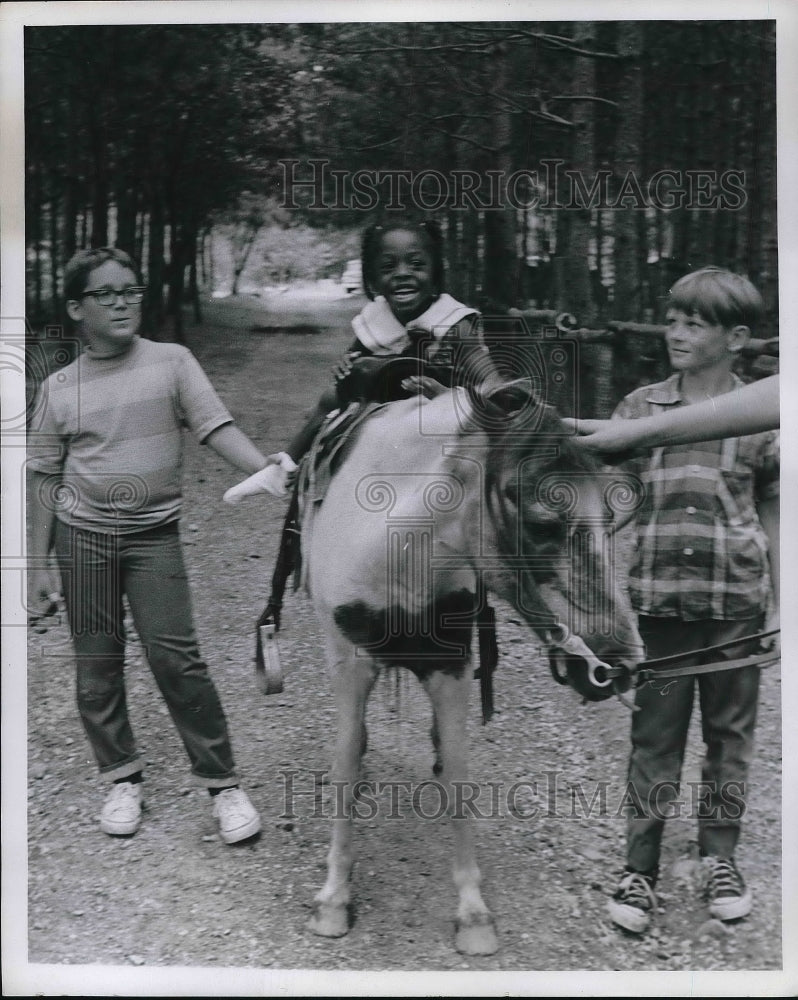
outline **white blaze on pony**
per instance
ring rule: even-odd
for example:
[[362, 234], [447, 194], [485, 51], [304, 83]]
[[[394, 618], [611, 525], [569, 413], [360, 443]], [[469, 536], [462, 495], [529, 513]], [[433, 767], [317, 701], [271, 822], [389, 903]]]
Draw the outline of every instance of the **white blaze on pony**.
[[[302, 544], [310, 593], [322, 624], [338, 714], [333, 778], [344, 790], [344, 811], [334, 819], [326, 882], [315, 899], [311, 930], [328, 937], [348, 932], [353, 849], [350, 810], [365, 740], [365, 706], [381, 665], [401, 665], [415, 674], [431, 698], [444, 793], [450, 805], [459, 801], [452, 787], [468, 780], [467, 713], [473, 678], [470, 650], [480, 584], [509, 601], [544, 640], [559, 624], [582, 638], [602, 661], [636, 663], [644, 657], [634, 618], [618, 592], [609, 555], [607, 505], [597, 464], [584, 451], [573, 448], [555, 412], [531, 400], [515, 414], [477, 418], [466, 392], [458, 389], [429, 400], [418, 398], [391, 403], [367, 419], [320, 506], [303, 528]], [[498, 947], [493, 919], [482, 897], [472, 832], [467, 815], [454, 816], [454, 880], [459, 896], [456, 920], [456, 948], [466, 954], [492, 954]]]

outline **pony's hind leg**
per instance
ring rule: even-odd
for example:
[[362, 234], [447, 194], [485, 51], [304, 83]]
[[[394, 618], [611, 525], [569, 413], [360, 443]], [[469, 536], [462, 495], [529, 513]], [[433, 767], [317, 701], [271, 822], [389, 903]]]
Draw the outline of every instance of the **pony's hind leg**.
[[440, 748], [443, 787], [454, 830], [455, 851], [453, 866], [454, 881], [459, 895], [456, 923], [456, 949], [462, 953], [473, 955], [494, 953], [498, 948], [494, 921], [482, 898], [480, 887], [481, 878], [474, 845], [473, 830], [465, 800], [471, 800], [468, 779], [467, 718], [472, 671], [468, 667], [458, 675], [434, 671], [423, 682], [431, 700]]
[[430, 736], [434, 752], [434, 758], [432, 770], [437, 777], [443, 772], [443, 765], [441, 755], [440, 737], [437, 718], [433, 709], [431, 728], [430, 726]]
[[333, 798], [332, 837], [327, 859], [327, 879], [315, 898], [308, 928], [315, 933], [327, 937], [339, 937], [348, 933], [350, 922], [350, 881], [353, 862], [352, 829], [351, 814], [354, 789], [358, 780], [360, 760], [364, 747], [366, 701], [376, 679], [376, 668], [369, 658], [355, 656], [355, 648], [337, 636], [328, 645], [338, 719], [334, 762], [332, 771], [333, 787], [337, 793]]

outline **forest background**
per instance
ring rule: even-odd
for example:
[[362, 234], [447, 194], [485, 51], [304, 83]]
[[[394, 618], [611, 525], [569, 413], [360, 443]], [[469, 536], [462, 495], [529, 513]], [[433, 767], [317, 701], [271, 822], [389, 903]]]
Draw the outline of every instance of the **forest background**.
[[25, 31], [27, 315], [35, 329], [62, 318], [59, 285], [62, 264], [79, 246], [115, 243], [144, 261], [148, 287], [148, 330], [157, 338], [182, 340], [186, 304], [199, 320], [202, 296], [302, 279], [340, 276], [347, 260], [358, 255], [358, 238], [365, 221], [403, 209], [437, 219], [445, 231], [451, 293], [491, 313], [517, 307], [572, 313], [584, 328], [616, 321], [660, 322], [663, 296], [675, 277], [709, 262], [747, 273], [764, 294], [769, 315], [761, 336], [778, 336], [777, 302], [775, 20], [758, 20], [398, 23], [68, 25], [29, 27]]

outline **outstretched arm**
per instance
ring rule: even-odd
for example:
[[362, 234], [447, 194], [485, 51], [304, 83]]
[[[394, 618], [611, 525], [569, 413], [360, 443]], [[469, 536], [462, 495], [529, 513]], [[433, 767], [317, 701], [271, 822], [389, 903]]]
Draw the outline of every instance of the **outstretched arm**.
[[262, 469], [270, 462], [246, 435], [234, 423], [227, 423], [217, 428], [205, 439], [205, 443], [230, 464], [244, 472], [253, 473]]
[[218, 428], [206, 439], [206, 443], [230, 464], [241, 470], [250, 474], [247, 479], [226, 491], [223, 498], [227, 503], [236, 504], [242, 497], [264, 492], [268, 492], [278, 496], [286, 496], [286, 473], [296, 470], [296, 465], [287, 453], [281, 452], [263, 456], [260, 451], [242, 431], [233, 424], [227, 424]]
[[611, 452], [695, 442], [710, 439], [744, 435], [777, 428], [780, 422], [779, 407], [779, 375], [773, 375], [718, 397], [672, 410], [668, 412], [634, 420], [576, 420], [569, 417], [565, 422], [579, 433], [574, 442], [595, 451]]

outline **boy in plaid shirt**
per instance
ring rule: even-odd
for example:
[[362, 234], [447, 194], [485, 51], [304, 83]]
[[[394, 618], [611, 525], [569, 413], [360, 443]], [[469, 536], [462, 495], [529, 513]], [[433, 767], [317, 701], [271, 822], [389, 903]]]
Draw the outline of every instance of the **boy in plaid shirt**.
[[[636, 546], [629, 572], [629, 590], [649, 659], [713, 646], [767, 629], [778, 628], [778, 435], [774, 430], [739, 437], [656, 449], [628, 463], [645, 485], [645, 499], [636, 516]], [[634, 809], [627, 826], [627, 868], [608, 906], [612, 921], [632, 932], [643, 933], [650, 923], [665, 818], [677, 793], [696, 685], [706, 748], [698, 806], [698, 843], [705, 870], [709, 914], [721, 920], [739, 919], [751, 912], [751, 895], [734, 863], [757, 710], [759, 667], [751, 666], [645, 683], [637, 689], [628, 780]], [[762, 298], [747, 279], [717, 268], [705, 268], [682, 277], [671, 289], [666, 342], [674, 374], [664, 382], [636, 389], [621, 402], [613, 416], [636, 419], [722, 395], [742, 385], [731, 369], [762, 312]], [[721, 652], [731, 660], [757, 651], [750, 641]], [[700, 655], [679, 665], [700, 663]]]

